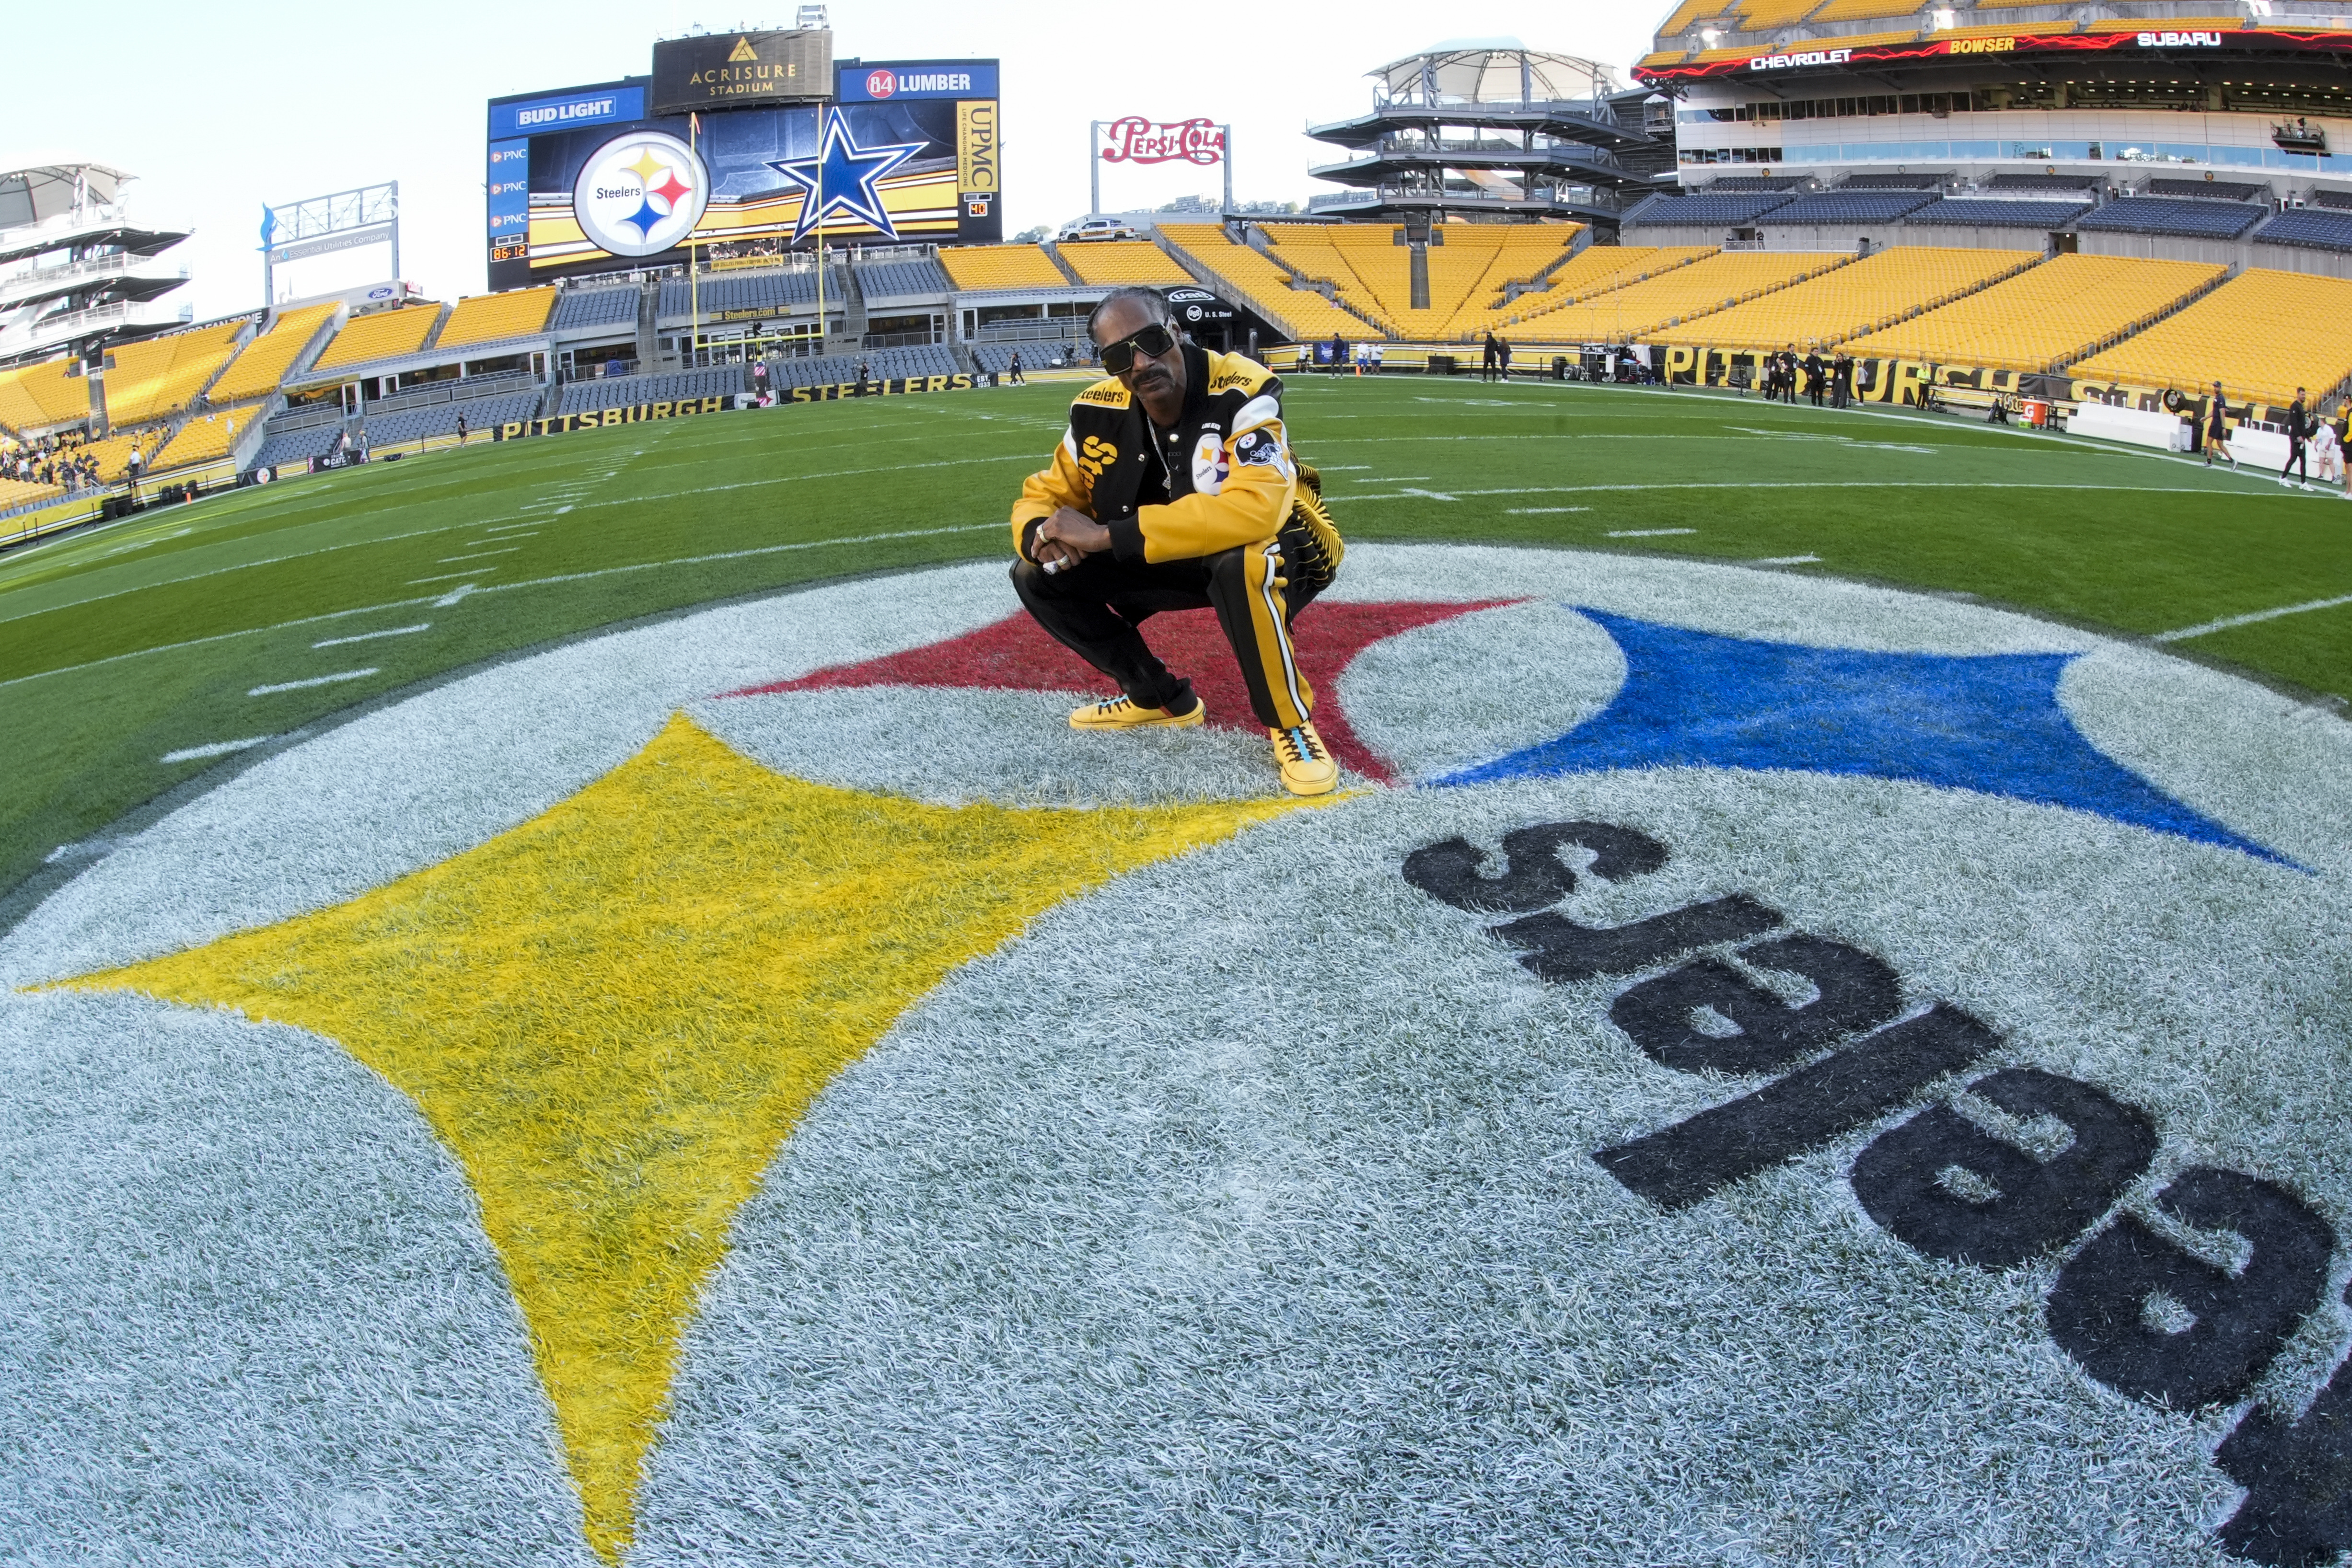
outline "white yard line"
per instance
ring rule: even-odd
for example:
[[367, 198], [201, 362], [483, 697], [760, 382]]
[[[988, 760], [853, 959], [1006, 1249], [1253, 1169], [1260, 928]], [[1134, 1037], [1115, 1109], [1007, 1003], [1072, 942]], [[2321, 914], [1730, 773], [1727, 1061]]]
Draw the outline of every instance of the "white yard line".
[[376, 666], [288, 682], [261, 685], [248, 690], [248, 696], [256, 697], [288, 691], [310, 688], [362, 679], [379, 673]]
[[1684, 528], [1669, 528], [1612, 530], [1604, 537], [1616, 538], [1636, 538], [1661, 537], [1696, 534], [1697, 529]]
[[[1006, 525], [993, 522], [803, 541], [726, 553], [617, 567], [477, 589], [470, 584], [440, 597], [418, 596], [135, 650], [79, 664], [0, 681], [0, 688], [142, 657], [335, 620], [422, 605], [447, 606], [474, 592], [499, 592], [676, 566], [791, 551], [1002, 528]], [[789, 591], [789, 584], [777, 591]]]
[[2287, 616], [2352, 604], [2352, 595], [2345, 595], [2227, 617], [2193, 626], [2154, 634], [2150, 640], [2160, 643], [2170, 643], [2201, 636], [2217, 632]]
[[278, 737], [272, 735], [208, 744], [168, 752], [159, 758], [159, 763], [167, 765], [228, 755], [266, 744]]
[[508, 553], [516, 553], [522, 547], [508, 547], [501, 549], [481, 551], [452, 558], [440, 558], [438, 564], [450, 564], [461, 561], [478, 559]]
[[427, 622], [352, 635], [320, 640], [310, 644], [315, 649], [319, 649], [420, 632], [429, 629], [432, 623]]
[[1591, 512], [1592, 508], [1586, 507], [1514, 507], [1506, 509], [1507, 515], [1550, 515]]
[[1822, 558], [1811, 554], [1766, 558], [1755, 558], [1748, 564], [1770, 565], [1792, 565], [1818, 563]]
[[408, 585], [422, 585], [467, 578], [478, 577], [485, 571], [492, 569], [470, 568], [466, 570], [410, 580]]
[[[483, 529], [496, 525], [457, 524], [345, 542], [281, 556], [266, 558], [75, 600], [14, 615], [0, 615], [0, 624], [136, 593], [264, 566], [307, 559], [310, 556], [466, 528]], [[852, 469], [740, 482], [667, 492], [658, 497], [630, 496], [587, 503], [590, 507], [644, 504], [649, 500], [667, 500], [678, 496], [717, 493], [802, 482], [814, 479], [897, 474], [913, 470], [959, 467], [1017, 462], [1036, 465], [1041, 459], [1035, 452], [1011, 455]], [[909, 537], [900, 533], [875, 538]]]

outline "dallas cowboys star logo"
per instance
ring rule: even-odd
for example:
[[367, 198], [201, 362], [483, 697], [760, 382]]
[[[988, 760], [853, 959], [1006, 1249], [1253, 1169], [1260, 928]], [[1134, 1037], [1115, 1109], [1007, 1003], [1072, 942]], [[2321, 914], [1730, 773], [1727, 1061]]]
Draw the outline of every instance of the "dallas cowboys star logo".
[[825, 111], [817, 158], [768, 161], [766, 165], [807, 194], [792, 238], [795, 245], [822, 220], [838, 214], [878, 230], [885, 237], [898, 237], [877, 186], [879, 181], [923, 149], [923, 144], [894, 144], [866, 148], [856, 142], [840, 110]]

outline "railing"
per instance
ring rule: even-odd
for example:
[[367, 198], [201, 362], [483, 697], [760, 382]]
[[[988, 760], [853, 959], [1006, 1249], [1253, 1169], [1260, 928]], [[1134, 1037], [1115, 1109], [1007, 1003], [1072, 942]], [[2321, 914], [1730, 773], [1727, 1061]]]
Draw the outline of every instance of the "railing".
[[287, 434], [339, 423], [345, 417], [340, 402], [321, 402], [286, 410], [271, 417], [267, 423], [272, 434]]
[[924, 330], [920, 331], [866, 334], [862, 340], [866, 349], [878, 349], [937, 345], [946, 341], [944, 332]]
[[154, 276], [175, 276], [184, 280], [191, 277], [188, 267], [168, 268], [156, 262], [154, 258], [123, 253], [23, 271], [0, 278], [0, 298], [14, 297], [29, 286], [39, 288], [84, 278], [99, 278], [135, 269]]
[[1018, 319], [982, 324], [977, 329], [974, 340], [989, 343], [1008, 342], [1049, 341], [1077, 338], [1084, 330], [1084, 319], [1073, 318]]
[[368, 413], [388, 413], [530, 390], [539, 384], [530, 371], [508, 371], [487, 376], [440, 381], [372, 401], [366, 406]]
[[1319, 193], [1309, 196], [1310, 212], [1396, 201], [1441, 201], [1449, 206], [1473, 203], [1506, 207], [1549, 210], [1562, 206], [1622, 213], [1625, 204], [1612, 193], [1594, 189], [1576, 195], [1538, 193], [1522, 196], [1505, 196], [1484, 191], [1443, 190], [1385, 184], [1341, 193]]

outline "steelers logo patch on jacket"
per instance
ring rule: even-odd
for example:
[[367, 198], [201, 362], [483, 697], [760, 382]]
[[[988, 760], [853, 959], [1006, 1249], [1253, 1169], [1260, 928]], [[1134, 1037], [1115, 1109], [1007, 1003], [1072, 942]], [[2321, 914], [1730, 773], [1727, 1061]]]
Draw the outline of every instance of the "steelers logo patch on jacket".
[[1234, 459], [1240, 466], [1261, 465], [1274, 468], [1287, 477], [1292, 476], [1292, 470], [1280, 441], [1270, 428], [1262, 427], [1245, 432], [1234, 443]]

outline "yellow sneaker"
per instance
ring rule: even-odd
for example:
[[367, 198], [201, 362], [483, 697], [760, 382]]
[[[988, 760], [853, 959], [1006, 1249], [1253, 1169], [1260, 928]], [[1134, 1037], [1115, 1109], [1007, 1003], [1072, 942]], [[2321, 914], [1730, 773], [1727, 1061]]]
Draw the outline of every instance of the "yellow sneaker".
[[1072, 711], [1068, 721], [1073, 728], [1083, 730], [1123, 731], [1149, 727], [1192, 727], [1205, 723], [1205, 705], [1196, 698], [1190, 711], [1180, 714], [1172, 713], [1166, 708], [1143, 708], [1123, 695], [1115, 698], [1085, 705]]
[[1301, 796], [1315, 796], [1330, 792], [1337, 785], [1339, 769], [1311, 722], [1290, 729], [1268, 729], [1283, 785], [1289, 792]]

